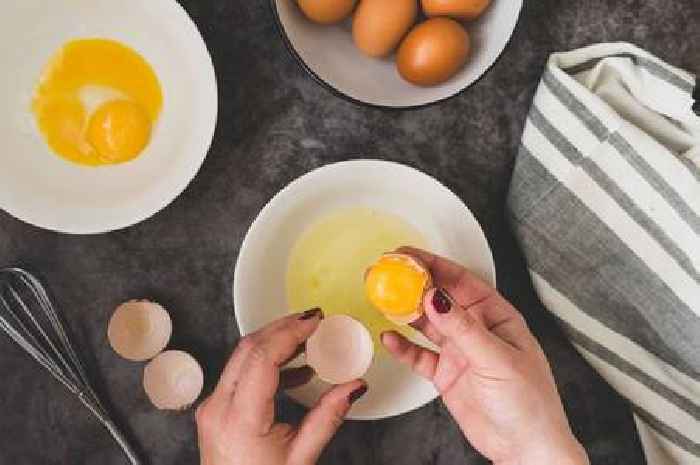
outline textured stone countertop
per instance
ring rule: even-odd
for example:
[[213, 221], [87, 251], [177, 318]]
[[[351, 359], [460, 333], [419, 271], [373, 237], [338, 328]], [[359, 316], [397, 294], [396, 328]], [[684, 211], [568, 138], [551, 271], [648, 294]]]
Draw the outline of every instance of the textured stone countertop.
[[[700, 72], [700, 3], [696, 0], [528, 0], [511, 44], [497, 65], [470, 90], [442, 104], [414, 111], [390, 112], [355, 105], [335, 97], [311, 80], [289, 55], [278, 35], [266, 0], [188, 0], [182, 2], [199, 27], [212, 54], [219, 82], [219, 122], [213, 145], [201, 171], [186, 191], [164, 211], [136, 226], [109, 234], [83, 237], [55, 234], [26, 225], [0, 211], [0, 263], [20, 264], [43, 273], [81, 345], [91, 350], [88, 364], [113, 410], [151, 465], [193, 464], [198, 460], [192, 411], [167, 415], [152, 408], [141, 389], [141, 365], [121, 361], [106, 344], [105, 327], [114, 305], [128, 298], [152, 297], [171, 309], [175, 329], [171, 347], [189, 350], [204, 364], [209, 390], [238, 337], [232, 309], [231, 287], [234, 262], [247, 227], [265, 202], [292, 179], [320, 165], [364, 155], [407, 163], [437, 177], [463, 199], [482, 223], [495, 254], [500, 290], [523, 311], [550, 358], [573, 428], [596, 464], [634, 465], [645, 463], [628, 406], [577, 355], [535, 297], [520, 253], [504, 219], [504, 201], [521, 131], [532, 96], [548, 54], [603, 41], [632, 41], [680, 67]], [[126, 462], [107, 434], [65, 390], [4, 337], [0, 337], [0, 452], [1, 464], [122, 464]], [[486, 462], [465, 442], [440, 401], [400, 417], [377, 422], [351, 422], [344, 426], [322, 459], [324, 465], [429, 465], [481, 464]], [[282, 413], [296, 417], [300, 408], [282, 400]]]

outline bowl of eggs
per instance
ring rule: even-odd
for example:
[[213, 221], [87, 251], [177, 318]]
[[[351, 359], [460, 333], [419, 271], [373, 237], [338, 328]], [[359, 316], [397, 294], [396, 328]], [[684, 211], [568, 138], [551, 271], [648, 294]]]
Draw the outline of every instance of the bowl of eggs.
[[272, 9], [280, 32], [289, 50], [301, 65], [316, 81], [336, 94], [352, 101], [373, 106], [392, 108], [415, 108], [442, 101], [463, 91], [485, 74], [503, 52], [516, 26], [522, 7], [522, 0], [271, 0]]
[[203, 39], [184, 9], [174, 0], [154, 0], [130, 3], [128, 7], [110, 0], [55, 2], [25, 0], [6, 4], [0, 20], [0, 40], [9, 45], [22, 37], [22, 47], [2, 47], [0, 57], [7, 71], [0, 76], [0, 132], [5, 147], [0, 156], [0, 208], [19, 219], [36, 226], [65, 233], [82, 234], [100, 233], [133, 225], [162, 209], [182, 192], [199, 169], [211, 144], [217, 119], [218, 96], [214, 68]]
[[349, 417], [358, 420], [380, 419], [405, 413], [426, 404], [438, 396], [431, 384], [391, 357], [380, 342], [381, 333], [390, 330], [397, 331], [420, 344], [431, 347], [430, 342], [407, 324], [420, 316], [422, 295], [432, 283], [426, 267], [407, 256], [390, 252], [407, 245], [428, 249], [463, 264], [491, 284], [495, 284], [495, 268], [490, 248], [478, 222], [461, 200], [435, 179], [413, 168], [396, 163], [372, 160], [354, 160], [324, 166], [297, 179], [276, 195], [263, 209], [250, 227], [241, 247], [234, 273], [233, 296], [236, 318], [241, 335], [248, 334], [285, 315], [320, 307], [324, 314], [323, 322], [306, 343], [306, 352], [292, 363], [310, 365], [318, 375], [306, 386], [287, 392], [302, 405], [312, 406], [329, 386], [360, 377], [368, 381], [369, 391], [352, 408]]

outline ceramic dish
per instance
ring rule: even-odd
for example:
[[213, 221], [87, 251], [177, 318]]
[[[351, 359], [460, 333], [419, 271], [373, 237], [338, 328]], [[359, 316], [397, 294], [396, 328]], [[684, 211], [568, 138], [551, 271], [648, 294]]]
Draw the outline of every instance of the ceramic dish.
[[376, 59], [365, 56], [354, 45], [351, 32], [351, 20], [332, 26], [317, 25], [305, 18], [297, 6], [295, 0], [269, 0], [280, 32], [289, 50], [303, 68], [319, 83], [338, 95], [359, 103], [375, 106], [395, 108], [406, 108], [419, 107], [444, 100], [459, 93], [469, 87], [488, 71], [502, 53], [514, 31], [522, 6], [522, 0], [494, 0], [482, 17], [466, 26], [471, 36], [473, 50], [471, 59], [460, 72], [444, 84], [432, 87], [418, 87], [403, 80], [398, 73], [393, 56], [386, 59]]
[[[356, 160], [325, 166], [300, 177], [275, 196], [263, 209], [250, 228], [245, 238], [236, 265], [233, 290], [236, 317], [241, 334], [245, 335], [286, 314], [285, 274], [291, 249], [301, 234], [320, 218], [345, 207], [364, 206], [399, 216], [411, 224], [427, 239], [432, 250], [463, 263], [490, 283], [495, 284], [495, 270], [490, 248], [477, 221], [460, 199], [432, 177], [407, 166], [384, 161]], [[351, 410], [349, 418], [365, 420], [383, 418], [401, 414], [419, 407], [438, 396], [432, 385], [392, 359], [386, 354], [379, 354], [375, 359], [366, 377], [371, 389]], [[304, 387], [291, 392], [292, 397], [304, 405], [310, 406], [328, 386], [316, 379]], [[428, 344], [427, 340], [420, 338], [418, 342]]]
[[[77, 0], [69, 2], [56, 2], [41, 0], [24, 0], [3, 3], [3, 13], [0, 17], [0, 58], [4, 71], [0, 76], [0, 138], [4, 143], [0, 155], [0, 207], [17, 218], [37, 226], [66, 233], [98, 233], [125, 227], [146, 219], [167, 205], [182, 192], [197, 172], [210, 146], [217, 118], [217, 89], [213, 65], [201, 35], [183, 8], [175, 0], [156, 0], [129, 2], [129, 6], [110, 0]], [[73, 164], [52, 153], [37, 129], [30, 107], [34, 90], [44, 67], [54, 53], [66, 42], [79, 38], [103, 38], [116, 40], [134, 49], [148, 61], [158, 76], [164, 96], [163, 107], [148, 146], [138, 158], [128, 163], [96, 168]]]

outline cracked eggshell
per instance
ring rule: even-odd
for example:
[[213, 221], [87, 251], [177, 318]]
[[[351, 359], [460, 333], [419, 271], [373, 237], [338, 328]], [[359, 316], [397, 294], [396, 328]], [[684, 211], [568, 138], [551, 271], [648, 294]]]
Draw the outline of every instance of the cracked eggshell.
[[184, 410], [193, 404], [201, 393], [204, 382], [203, 370], [199, 364], [192, 356], [185, 352], [176, 350], [170, 350], [161, 353], [147, 364], [144, 369], [143, 384], [145, 392], [153, 405], [162, 410]]
[[306, 342], [306, 361], [315, 371], [322, 380], [332, 384], [342, 384], [363, 377], [371, 365], [374, 353], [374, 348], [372, 338], [368, 330], [360, 322], [346, 315], [332, 315], [323, 319], [316, 330]]
[[116, 308], [109, 322], [107, 334], [110, 345], [120, 356], [132, 361], [145, 361], [154, 357], [167, 346], [172, 332], [172, 323], [168, 312], [159, 304], [144, 300], [133, 300], [122, 304]]
[[[369, 300], [388, 320], [398, 325], [406, 325], [416, 321], [424, 314], [423, 301], [426, 293], [433, 285], [432, 276], [427, 266], [419, 259], [406, 254], [392, 252], [384, 254], [365, 272], [365, 289]], [[381, 268], [381, 264], [388, 261], [399, 262], [421, 274], [423, 278], [420, 289], [416, 289], [415, 298], [410, 303], [409, 313], [405, 308], [396, 309], [388, 308], [396, 304], [398, 296], [405, 295], [404, 283], [397, 281], [396, 277], [390, 276]]]

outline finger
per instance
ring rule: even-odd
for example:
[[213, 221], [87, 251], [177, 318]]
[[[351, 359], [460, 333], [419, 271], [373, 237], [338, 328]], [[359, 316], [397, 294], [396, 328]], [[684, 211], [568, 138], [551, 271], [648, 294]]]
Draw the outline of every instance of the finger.
[[468, 310], [456, 304], [453, 299], [442, 290], [433, 289], [426, 294], [425, 303], [426, 315], [434, 326], [448, 339], [450, 344], [454, 345], [468, 361], [469, 365], [479, 368], [498, 368], [504, 363], [509, 362], [515, 349], [510, 345], [489, 331], [482, 321], [472, 316]]
[[262, 349], [271, 362], [279, 367], [284, 365], [300, 354], [305, 348], [306, 341], [315, 330], [323, 316], [322, 310], [315, 308], [299, 314], [293, 314], [280, 319], [261, 329], [252, 336], [256, 342], [256, 349]]
[[229, 358], [227, 362], [216, 386], [214, 392], [215, 396], [230, 396], [234, 392], [243, 366], [247, 358], [248, 351], [250, 350], [250, 346], [246, 343], [240, 344], [245, 339], [240, 339], [238, 344]]
[[284, 390], [293, 389], [306, 384], [315, 376], [315, 372], [311, 367], [304, 365], [304, 366], [289, 368], [282, 370], [280, 373], [279, 389]]
[[409, 324], [411, 327], [420, 332], [429, 340], [441, 348], [445, 340], [444, 336], [440, 333], [425, 315], [423, 315], [417, 320]]
[[[232, 395], [235, 390], [241, 372], [252, 346], [250, 339], [265, 333], [272, 332], [288, 324], [290, 319], [298, 318], [302, 315], [306, 315], [319, 309], [312, 309], [302, 314], [297, 314], [288, 316], [274, 321], [247, 338], [241, 338], [236, 348], [230, 357], [222, 373], [215, 389], [216, 395], [228, 396]], [[304, 351], [304, 343], [297, 345], [295, 351], [281, 364], [283, 365], [295, 358]], [[310, 319], [316, 320], [314, 317]]]
[[[419, 249], [408, 247], [403, 247], [397, 251], [416, 257], [428, 267], [433, 277], [436, 286], [444, 288], [457, 304], [470, 310], [473, 316], [481, 319], [488, 329], [505, 341], [517, 348], [524, 350], [533, 345], [534, 339], [520, 313], [500, 296], [497, 291], [460, 265], [449, 260]], [[433, 341], [440, 340], [439, 331], [436, 336], [435, 330], [425, 323], [421, 323], [426, 329], [421, 331]], [[442, 347], [444, 341], [435, 343]], [[426, 335], [426, 330], [430, 332], [432, 336]]]
[[433, 381], [438, 365], [439, 356], [435, 352], [417, 345], [398, 333], [393, 331], [388, 331], [381, 334], [381, 341], [385, 348], [399, 361], [407, 365], [417, 374], [431, 381]]
[[335, 386], [325, 393], [302, 421], [297, 435], [292, 446], [293, 463], [316, 463], [321, 453], [343, 423], [344, 419], [354, 402], [366, 392], [367, 386], [364, 380], [356, 380], [346, 384]]
[[293, 354], [284, 361], [283, 361], [281, 365], [285, 365], [289, 363], [305, 352], [306, 348], [306, 344], [305, 342], [301, 344], [295, 349], [295, 350]]
[[517, 349], [522, 350], [527, 350], [533, 347], [537, 343], [534, 337], [530, 331], [524, 318], [516, 309], [506, 302], [499, 299], [492, 301], [488, 300], [483, 302], [479, 305], [472, 306], [469, 310], [472, 316], [477, 319], [481, 320], [488, 330]]
[[218, 396], [213, 393], [198, 405], [195, 411], [195, 419], [198, 431], [200, 434], [204, 431], [216, 431], [222, 429], [222, 424], [226, 416], [230, 402], [230, 397], [226, 396]]
[[494, 288], [483, 281], [464, 267], [450, 260], [420, 249], [409, 247], [401, 247], [397, 252], [406, 254], [418, 259], [427, 267], [431, 274], [435, 286], [445, 288], [456, 301], [459, 305], [467, 307], [477, 302], [487, 298], [496, 292]]
[[306, 312], [301, 315], [290, 315], [261, 330], [250, 337], [245, 338], [243, 342], [248, 346], [246, 359], [233, 397], [231, 414], [256, 433], [266, 434], [274, 421], [274, 397], [279, 386], [279, 368], [316, 329], [322, 316], [320, 310]]

